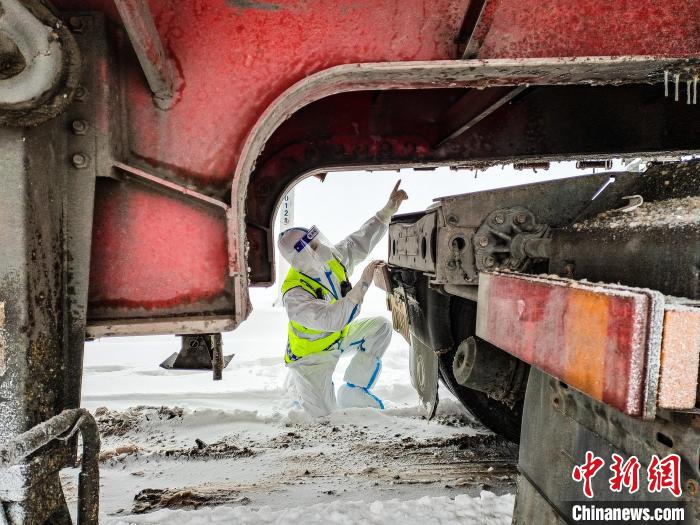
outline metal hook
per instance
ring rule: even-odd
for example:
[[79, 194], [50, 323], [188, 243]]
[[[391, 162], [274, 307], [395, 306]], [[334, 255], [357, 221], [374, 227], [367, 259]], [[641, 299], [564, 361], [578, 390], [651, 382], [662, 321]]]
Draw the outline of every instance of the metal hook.
[[629, 201], [625, 206], [615, 209], [615, 211], [629, 212], [639, 207], [643, 204], [644, 200], [641, 195], [633, 195], [629, 196], [623, 196], [622, 199]]

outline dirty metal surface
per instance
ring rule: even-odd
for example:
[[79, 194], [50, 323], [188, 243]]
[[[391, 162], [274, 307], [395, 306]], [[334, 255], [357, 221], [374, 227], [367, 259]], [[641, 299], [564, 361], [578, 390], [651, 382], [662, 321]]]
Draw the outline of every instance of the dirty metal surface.
[[116, 0], [115, 4], [150, 88], [153, 93], [155, 103], [160, 109], [167, 110], [172, 106], [177, 84], [182, 80], [178, 78], [176, 68], [166, 53], [157, 31], [147, 2], [128, 0]]
[[[571, 278], [569, 265], [580, 255], [575, 277], [593, 280], [617, 281], [633, 286], [646, 286], [670, 294], [693, 297], [697, 281], [693, 272], [699, 253], [696, 238], [700, 233], [693, 225], [693, 213], [682, 213], [688, 217], [676, 221], [686, 226], [686, 230], [675, 230], [663, 225], [646, 228], [619, 228], [605, 232], [606, 242], [599, 241], [600, 234], [591, 242], [582, 226], [570, 225], [575, 221], [582, 223], [607, 210], [623, 206], [623, 196], [642, 193], [647, 199], [659, 194], [649, 188], [655, 185], [658, 174], [652, 170], [647, 174], [612, 172], [438, 198], [438, 209], [422, 217], [396, 216], [389, 228], [389, 262], [399, 267], [419, 270], [431, 274], [433, 283], [462, 285], [478, 283], [478, 269], [489, 270], [500, 268], [519, 270], [549, 254], [545, 253], [533, 258], [527, 254], [532, 242], [550, 235], [550, 227], [555, 229], [555, 239], [550, 272]], [[664, 287], [650, 281], [652, 274], [677, 285]], [[427, 247], [433, 247], [424, 258], [420, 249], [421, 239], [427, 239]], [[672, 260], [677, 272], [668, 272], [668, 253], [675, 254]], [[615, 178], [595, 200], [590, 200], [611, 177]], [[649, 282], [630, 282], [632, 275], [642, 276]], [[684, 183], [688, 177], [674, 177], [674, 186]], [[612, 215], [634, 218], [637, 214], [620, 212]], [[410, 238], [414, 245], [409, 256], [405, 243]], [[674, 205], [668, 205], [668, 213], [679, 214]], [[690, 204], [682, 201], [683, 209], [692, 212]], [[654, 220], [660, 220], [663, 214], [656, 212]], [[415, 229], [423, 233], [408, 236]], [[437, 219], [426, 223], [433, 214]], [[596, 268], [597, 272], [588, 272], [589, 268]], [[539, 266], [546, 270], [546, 261]], [[666, 168], [671, 173], [675, 166]], [[395, 256], [394, 245], [399, 251]]]
[[413, 223], [394, 222], [389, 227], [389, 255], [388, 260], [389, 264], [423, 271], [429, 273], [435, 273], [435, 250], [437, 231], [437, 213], [429, 213]]
[[[325, 0], [311, 4], [282, 0], [263, 4], [230, 0], [203, 3], [197, 0], [187, 0], [174, 4], [153, 0], [148, 3], [162, 45], [184, 79], [177, 92], [178, 102], [165, 113], [154, 105], [138, 64], [125, 42], [128, 125], [129, 148], [133, 155], [202, 187], [227, 187], [246, 136], [266, 107], [289, 86], [317, 71], [344, 63], [453, 59], [456, 55], [455, 37], [468, 0], [411, 0], [409, 4], [396, 0], [389, 0], [363, 5], [350, 0]], [[118, 25], [122, 23], [111, 0], [58, 0], [54, 3], [63, 10], [96, 10], [105, 12]], [[361, 32], [362, 45], [356, 45]]]
[[[554, 231], [549, 268], [550, 272], [568, 277], [595, 281], [618, 282], [626, 285], [650, 288], [666, 294], [693, 299], [700, 299], [700, 276], [697, 269], [700, 262], [700, 197], [694, 196], [646, 202], [632, 211], [607, 211], [577, 222], [566, 228]], [[646, 197], [643, 183], [638, 191], [632, 192]]]
[[[27, 135], [18, 130], [1, 129], [0, 134], [0, 153], [5, 191], [0, 192], [0, 243], [3, 247], [0, 271], [0, 295], [5, 307], [5, 321], [2, 331], [6, 359], [3, 373], [0, 377], [0, 442], [5, 442], [61, 411], [66, 378], [60, 367], [65, 357], [62, 344], [63, 328], [59, 311], [65, 305], [62, 291], [61, 198], [63, 170], [54, 170], [50, 160], [40, 153], [46, 141], [38, 129]], [[64, 466], [53, 464], [54, 471], [28, 470], [20, 474], [19, 499], [9, 501], [3, 498], [3, 510], [10, 518], [10, 523], [46, 519], [65, 504], [57, 487], [57, 470]], [[41, 494], [44, 504], [32, 505], [32, 494]], [[30, 152], [34, 154], [31, 168], [23, 161]], [[51, 451], [64, 461], [68, 454]]]
[[[690, 524], [700, 518], [700, 500], [697, 496], [697, 481], [700, 476], [700, 419], [697, 414], [659, 410], [655, 420], [647, 421], [627, 416], [615, 409], [596, 401], [540, 371], [532, 369], [525, 401], [518, 467], [521, 474], [547, 499], [548, 505], [540, 500], [542, 506], [551, 506], [547, 513], [522, 501], [530, 495], [527, 491], [517, 493], [514, 522], [519, 524], [540, 523], [539, 516], [549, 514], [552, 509], [570, 522], [572, 502], [601, 506], [605, 502], [676, 502], [685, 507]], [[682, 496], [677, 498], [667, 491], [654, 493], [641, 489], [632, 494], [627, 491], [612, 493], [609, 487], [609, 475], [602, 473], [592, 478], [594, 498], [589, 500], [583, 496], [580, 484], [572, 482], [571, 473], [574, 466], [583, 464], [587, 450], [609, 462], [613, 452], [627, 458], [635, 456], [639, 459], [641, 472], [646, 471], [653, 454], [663, 458], [670, 453], [677, 453], [681, 459], [681, 480]]]
[[568, 280], [554, 277], [535, 277], [516, 274], [482, 273], [480, 279], [476, 335], [590, 396], [631, 416], [649, 418], [654, 416], [656, 408], [664, 298], [662, 294], [646, 290]]
[[[152, 103], [134, 56], [125, 76], [129, 84], [130, 146], [134, 154], [196, 181], [227, 185], [247, 134], [269, 104], [292, 84], [316, 72], [339, 64], [394, 61], [439, 60], [461, 58], [454, 42], [470, 2], [465, 0], [413, 1], [409, 3], [390, 0], [372, 3], [371, 9], [348, 0], [305, 4], [282, 0], [261, 5], [247, 2], [223, 1], [202, 5], [195, 0], [180, 1], [176, 6], [155, 1], [148, 2], [160, 40], [183, 76], [179, 103], [164, 115]], [[495, 15], [479, 58], [611, 55], [641, 55], [690, 56], [698, 52], [692, 3], [674, 0], [660, 7], [652, 0], [646, 0], [612, 7], [598, 0], [558, 1], [542, 3], [492, 2]], [[57, 7], [66, 10], [96, 10], [105, 12], [118, 24], [121, 20], [111, 0], [56, 0]], [[538, 49], [515, 49], [508, 54], [496, 49], [489, 51], [489, 42], [500, 42], [503, 47], [514, 47], [514, 39]], [[627, 29], [641, 23], [653, 16], [658, 31], [636, 32]], [[547, 19], [534, 25], [531, 12]], [[356, 45], [361, 31], [362, 46]], [[287, 44], [281, 47], [273, 43], [283, 41]], [[565, 38], [570, 45], [559, 44]]]
[[[91, 73], [108, 59], [103, 38], [91, 38], [105, 29], [100, 15], [75, 16], [75, 21], [83, 24], [84, 32], [75, 36], [85, 66], [72, 102], [60, 116], [30, 129], [1, 129], [0, 134], [0, 153], [4, 186], [0, 196], [0, 243], [3, 247], [0, 275], [0, 300], [3, 304], [2, 336], [5, 359], [0, 381], [0, 441], [7, 443], [64, 410], [75, 408], [80, 404], [81, 374], [88, 289], [94, 188], [97, 172], [104, 167], [104, 150], [108, 149], [109, 121], [105, 116], [109, 109], [106, 77]], [[43, 523], [50, 518], [63, 523], [68, 514], [57, 472], [75, 461], [75, 439], [66, 439], [43, 447], [40, 452], [8, 468], [0, 480], [2, 507], [10, 523]]]
[[3, 71], [0, 75], [0, 126], [35, 126], [59, 115], [72, 101], [81, 76], [81, 61], [80, 52], [73, 36], [64, 23], [55, 13], [38, 0], [5, 0], [0, 11], [0, 29], [3, 35]]
[[[691, 129], [700, 133], [700, 106], [677, 104], [663, 97], [663, 86], [558, 86], [531, 88], [507, 105], [502, 107], [460, 136], [437, 149], [431, 149], [440, 136], [437, 127], [431, 123], [464, 92], [459, 89], [439, 89], [432, 96], [427, 90], [352, 93], [332, 96], [315, 102], [289, 118], [271, 136], [250, 177], [246, 199], [246, 239], [249, 245], [248, 263], [252, 284], [270, 283], [273, 279], [270, 229], [275, 209], [287, 188], [297, 177], [320, 170], [329, 171], [345, 164], [355, 167], [448, 166], [482, 169], [493, 164], [513, 162], [536, 158], [554, 160], [645, 155], [654, 151], [698, 150]], [[639, 107], [644, 107], [648, 119], [642, 127], [638, 118]], [[301, 141], [295, 134], [301, 128], [306, 137]], [[518, 204], [530, 208], [530, 202], [526, 199]]]
[[[97, 525], [99, 510], [99, 475], [98, 460], [100, 445], [98, 429], [94, 417], [84, 408], [70, 408], [31, 428], [27, 431], [4, 442], [0, 447], [0, 478], [11, 486], [24, 482], [21, 470], [12, 468], [26, 462], [34, 453], [56, 441], [67, 441], [80, 432], [82, 439], [81, 471], [79, 477], [78, 524]], [[35, 524], [37, 510], [43, 512], [52, 507], [43, 502], [34, 501], [31, 506], [26, 507], [30, 513], [28, 517], [14, 512], [10, 503], [10, 520], [13, 524], [16, 518], [20, 518], [19, 523]], [[51, 498], [64, 498], [59, 485], [58, 491], [52, 490]], [[0, 491], [0, 497], [5, 500], [7, 495], [2, 495], [4, 485]], [[64, 523], [55, 517], [50, 522]], [[31, 493], [30, 497], [36, 497], [36, 490]], [[54, 482], [59, 480], [54, 477]], [[16, 479], [12, 480], [13, 474]]]
[[90, 319], [86, 328], [86, 337], [93, 339], [101, 337], [116, 336], [140, 335], [177, 334], [188, 334], [222, 332], [229, 331], [235, 328], [234, 320], [230, 314], [224, 315], [205, 315], [199, 314], [195, 316], [171, 316], [160, 318], [149, 317], [147, 312], [145, 318], [113, 319]]
[[[226, 295], [226, 236], [223, 210], [217, 206], [190, 200], [185, 202], [173, 195], [131, 180], [123, 181], [102, 178], [98, 183], [93, 235], [93, 253], [90, 276], [90, 322], [123, 318], [164, 316], [180, 313], [216, 314], [230, 311], [231, 307]], [[148, 312], [139, 314], [135, 309]]]

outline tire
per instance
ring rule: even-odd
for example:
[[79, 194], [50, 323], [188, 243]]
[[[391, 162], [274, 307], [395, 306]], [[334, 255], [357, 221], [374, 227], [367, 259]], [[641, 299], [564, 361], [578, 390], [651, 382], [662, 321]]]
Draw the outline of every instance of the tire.
[[439, 375], [442, 382], [477, 419], [492, 431], [515, 443], [519, 443], [520, 436], [524, 395], [519, 397], [519, 401], [512, 407], [500, 401], [491, 398], [481, 392], [462, 386], [455, 380], [452, 370], [452, 363], [459, 343], [469, 337], [475, 335], [476, 311], [476, 302], [471, 301], [457, 297], [452, 297], [450, 309], [450, 316], [452, 333], [454, 344], [450, 351], [439, 355]]

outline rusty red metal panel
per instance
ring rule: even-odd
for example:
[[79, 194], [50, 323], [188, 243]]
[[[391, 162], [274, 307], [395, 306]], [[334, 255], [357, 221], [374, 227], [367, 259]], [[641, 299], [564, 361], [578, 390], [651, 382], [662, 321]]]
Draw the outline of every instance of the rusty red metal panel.
[[[700, 53], [700, 2], [696, 0], [618, 0], [490, 0], [486, 10], [492, 10], [492, 17], [483, 17], [485, 26], [475, 28], [475, 36], [481, 44], [478, 54], [479, 58], [551, 57], [557, 56], [632, 55], [687, 56]], [[485, 36], [483, 27], [489, 29]]]
[[95, 207], [89, 300], [91, 317], [125, 317], [164, 315], [171, 309], [189, 304], [202, 311], [214, 311], [225, 307], [227, 264], [224, 212], [218, 208], [186, 202], [139, 184], [131, 184], [103, 179], [98, 186], [99, 199]]
[[[243, 143], [273, 101], [298, 81], [340, 64], [397, 61], [458, 59], [456, 39], [470, 0], [319, 0], [315, 2], [215, 0], [180, 0], [176, 2], [147, 1], [167, 59], [172, 61], [182, 81], [177, 85], [172, 107], [166, 111], [157, 107], [127, 37], [118, 28], [122, 22], [112, 0], [53, 0], [59, 10], [104, 11], [115, 24], [111, 34], [117, 51], [108, 66], [118, 69], [125, 92], [116, 98], [124, 109], [126, 146], [119, 143], [120, 161], [141, 166], [204, 194], [227, 199], [237, 165], [247, 180], [233, 192], [246, 195], [248, 171], [241, 169]], [[223, 246], [228, 234], [232, 275], [237, 281], [238, 304], [245, 305], [246, 269], [242, 228], [249, 202], [237, 203], [233, 194], [229, 231], [215, 219], [211, 228], [197, 210], [199, 205], [172, 204], [172, 199], [149, 199], [152, 214], [138, 213], [127, 228], [112, 226], [128, 223], [116, 210], [114, 202], [131, 202], [133, 196], [111, 197], [111, 202], [98, 193], [96, 203], [100, 232], [95, 233], [91, 304], [131, 304], [133, 309], [144, 307], [155, 313], [157, 305], [171, 305], [181, 313], [207, 311], [197, 301], [223, 291], [216, 251], [207, 277], [198, 277], [205, 285], [186, 275], [193, 262], [172, 248], [183, 244], [165, 225], [181, 225], [181, 216], [192, 216], [210, 251]], [[491, 0], [474, 34], [482, 45], [478, 56], [542, 56], [657, 53], [685, 56], [699, 51], [697, 2], [642, 0], [637, 2], [504, 0]], [[392, 148], [414, 161], [426, 141], [413, 129], [395, 129]], [[333, 130], [324, 140], [343, 148], [374, 148], [355, 139], [356, 130]], [[308, 151], [306, 129], [294, 129], [285, 145], [300, 144], [299, 151]], [[142, 253], [149, 243], [165, 254]], [[247, 160], [254, 164], [260, 151], [251, 150]], [[117, 256], [131, 260], [129, 264], [114, 264]], [[150, 277], [132, 285], [133, 275]], [[154, 221], [136, 227], [135, 220]], [[648, 26], [653, 19], [654, 30], [639, 30]], [[420, 87], [420, 80], [406, 87]], [[161, 267], [152, 261], [168, 261]]]
[[663, 296], [657, 293], [629, 288], [580, 282], [565, 279], [526, 276], [515, 274], [481, 273], [480, 277], [477, 322], [477, 335], [482, 338], [590, 396], [632, 416], [651, 416], [655, 410], [663, 304]]
[[[289, 0], [268, 0], [254, 3], [232, 0], [161, 2], [153, 0], [150, 5], [158, 32], [165, 48], [177, 65], [183, 81], [176, 96], [180, 99], [169, 111], [163, 112], [154, 105], [137, 63], [127, 72], [128, 84], [129, 137], [132, 153], [201, 185], [228, 186], [245, 137], [266, 107], [288, 87], [312, 73], [343, 63], [455, 59], [457, 46], [453, 43], [469, 0], [386, 0], [379, 2], [368, 0], [322, 0], [312, 3]], [[110, 2], [93, 0], [62, 0], [57, 3], [64, 8], [95, 8], [114, 12]]]

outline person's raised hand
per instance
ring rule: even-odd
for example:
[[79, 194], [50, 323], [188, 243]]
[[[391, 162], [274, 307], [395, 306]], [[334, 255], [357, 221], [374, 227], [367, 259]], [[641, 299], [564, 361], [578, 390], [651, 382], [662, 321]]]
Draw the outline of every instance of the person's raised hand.
[[391, 193], [389, 198], [388, 203], [394, 210], [398, 210], [402, 202], [408, 199], [407, 193], [402, 189], [400, 187], [401, 180], [399, 179], [396, 183]]

